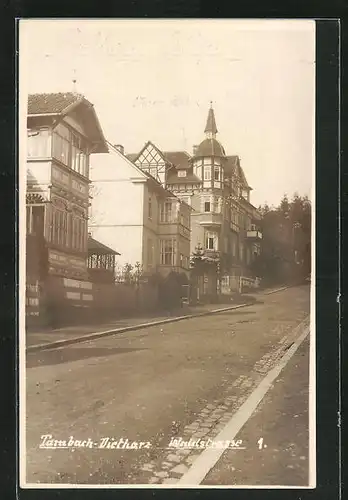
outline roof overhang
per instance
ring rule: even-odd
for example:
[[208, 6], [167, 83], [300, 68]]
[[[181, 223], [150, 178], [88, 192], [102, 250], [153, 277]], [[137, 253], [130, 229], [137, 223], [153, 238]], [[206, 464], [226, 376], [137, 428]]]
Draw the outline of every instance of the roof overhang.
[[95, 110], [93, 104], [83, 97], [81, 97], [67, 107], [61, 112], [28, 114], [28, 119], [35, 118], [55, 118], [58, 120], [63, 119], [74, 111], [80, 116], [88, 135], [88, 138], [93, 145], [91, 153], [107, 153], [109, 152], [106, 140], [103, 133], [100, 123]]

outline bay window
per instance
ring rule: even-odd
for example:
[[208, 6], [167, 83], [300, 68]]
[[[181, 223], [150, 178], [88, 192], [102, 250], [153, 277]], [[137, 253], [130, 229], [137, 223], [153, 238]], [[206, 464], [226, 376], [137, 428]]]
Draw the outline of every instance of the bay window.
[[87, 148], [86, 140], [80, 135], [78, 133], [71, 130], [63, 124], [61, 122], [53, 131], [53, 135], [52, 156], [81, 175], [87, 177], [88, 173]]

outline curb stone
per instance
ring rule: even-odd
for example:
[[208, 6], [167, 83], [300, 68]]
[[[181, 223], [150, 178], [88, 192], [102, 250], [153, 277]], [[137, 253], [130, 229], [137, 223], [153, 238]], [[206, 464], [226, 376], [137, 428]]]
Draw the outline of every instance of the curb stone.
[[[52, 349], [89, 341], [130, 331], [134, 331], [163, 324], [176, 322], [188, 319], [211, 315], [226, 311], [233, 310], [253, 305], [254, 301], [249, 303], [240, 304], [193, 314], [185, 315], [147, 323], [143, 323], [135, 325], [107, 330], [76, 337], [43, 344], [38, 344], [26, 347], [26, 352], [36, 352], [44, 350]], [[264, 293], [267, 295], [281, 291], [291, 287], [287, 286]]]
[[59, 340], [54, 342], [29, 346], [26, 348], [26, 352], [36, 352], [61, 347], [78, 343], [86, 342], [100, 338], [130, 331], [134, 331], [163, 324], [177, 322], [182, 320], [211, 315], [230, 310], [234, 310], [243, 307], [253, 305], [253, 303], [244, 303], [246, 304], [241, 304], [194, 314], [180, 316], [157, 321], [153, 322], [145, 323], [112, 329], [105, 331], [97, 332], [69, 339]]

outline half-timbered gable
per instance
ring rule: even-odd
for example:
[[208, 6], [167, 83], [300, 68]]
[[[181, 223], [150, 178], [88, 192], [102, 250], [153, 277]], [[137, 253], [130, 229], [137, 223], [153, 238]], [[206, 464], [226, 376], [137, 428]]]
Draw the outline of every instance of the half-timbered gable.
[[165, 186], [166, 184], [166, 171], [170, 165], [168, 161], [163, 154], [153, 143], [148, 141], [137, 157], [133, 160], [136, 165], [144, 171], [149, 173], [153, 177], [160, 183]]

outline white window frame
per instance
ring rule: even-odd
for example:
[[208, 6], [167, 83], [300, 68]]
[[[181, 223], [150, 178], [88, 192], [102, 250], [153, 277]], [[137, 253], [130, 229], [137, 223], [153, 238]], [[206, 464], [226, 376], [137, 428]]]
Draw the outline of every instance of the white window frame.
[[[203, 209], [204, 213], [210, 213], [211, 211], [212, 205], [211, 200], [204, 200], [203, 203]], [[209, 210], [206, 210], [206, 204], [209, 204]]]
[[[208, 250], [212, 250], [216, 251], [217, 249], [217, 235], [214, 233], [210, 232], [206, 232], [205, 237], [205, 248]], [[209, 244], [213, 243], [212, 244], [212, 245]]]
[[204, 181], [211, 181], [211, 166], [204, 165]]
[[[177, 246], [177, 242], [175, 238], [169, 238], [165, 239], [161, 239], [160, 242], [160, 264], [166, 266], [174, 267], [176, 264]], [[168, 249], [169, 248], [172, 250], [168, 251]]]

